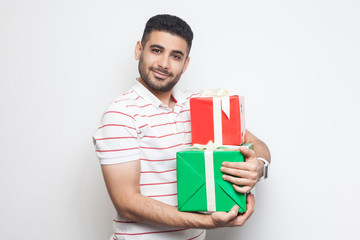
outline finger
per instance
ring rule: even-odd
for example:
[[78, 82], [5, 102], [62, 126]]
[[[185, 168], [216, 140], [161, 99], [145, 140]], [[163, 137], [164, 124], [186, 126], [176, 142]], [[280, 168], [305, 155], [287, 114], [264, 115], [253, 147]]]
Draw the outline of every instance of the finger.
[[250, 193], [248, 193], [246, 198], [247, 200], [247, 208], [246, 212], [250, 211], [248, 212], [250, 212], [250, 216], [254, 211], [255, 203], [255, 198], [254, 194]]
[[256, 184], [257, 180], [256, 175], [254, 178], [253, 176], [250, 178], [244, 178], [236, 177], [228, 175], [223, 175], [223, 180], [230, 182], [237, 185], [250, 186]]
[[[233, 176], [241, 178], [253, 179], [256, 180], [257, 174], [248, 170], [239, 169], [235, 168], [221, 167], [220, 170], [223, 173]], [[249, 168], [251, 168], [250, 166]]]
[[256, 156], [255, 151], [246, 147], [240, 147], [240, 152], [244, 155], [245, 159], [255, 158], [254, 157]]
[[253, 163], [249, 161], [250, 162], [223, 162], [222, 165], [224, 167], [236, 169], [251, 171], [256, 171], [256, 164]]
[[248, 192], [253, 188], [249, 186], [245, 186], [243, 187], [233, 184], [233, 187], [236, 192], [242, 193], [244, 194]]
[[223, 167], [225, 167], [237, 169], [245, 169], [247, 165], [247, 163], [245, 162], [228, 162], [224, 161], [222, 164]]
[[244, 214], [239, 216], [235, 219], [234, 219], [228, 224], [239, 226], [245, 225], [244, 224], [249, 218], [253, 213], [254, 212], [255, 200], [254, 195], [250, 193], [248, 194], [247, 195], [247, 206], [246, 204], [247, 209], [245, 213]]
[[231, 218], [232, 219], [238, 215], [239, 207], [238, 205], [234, 205], [228, 213], [228, 214]]
[[255, 202], [255, 198], [253, 194], [252, 193], [248, 193], [246, 197], [246, 202], [247, 200], [246, 207], [246, 211], [242, 216], [246, 217], [244, 218], [249, 218], [252, 214], [254, 211]]
[[234, 219], [238, 216], [239, 207], [238, 205], [234, 205], [228, 213], [226, 213], [226, 216], [225, 214], [223, 224], [227, 223]]
[[238, 212], [239, 208], [240, 207], [236, 205], [232, 207], [230, 211], [226, 213], [227, 212], [214, 212], [211, 216], [216, 224], [219, 225], [223, 225], [227, 223], [237, 217]]

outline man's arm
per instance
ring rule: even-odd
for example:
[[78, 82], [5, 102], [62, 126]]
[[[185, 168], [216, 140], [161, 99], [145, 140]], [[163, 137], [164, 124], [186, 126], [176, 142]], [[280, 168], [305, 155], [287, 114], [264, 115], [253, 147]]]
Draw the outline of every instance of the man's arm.
[[156, 225], [192, 228], [214, 228], [221, 227], [242, 226], [254, 211], [255, 200], [252, 194], [247, 195], [247, 211], [242, 215], [238, 215], [238, 206], [234, 206], [228, 213], [224, 212], [216, 212], [210, 215], [186, 212], [179, 212], [176, 207], [170, 206], [161, 202], [145, 196], [140, 193], [139, 181], [140, 177], [140, 161], [132, 161], [124, 163], [108, 165], [102, 165], [103, 176], [112, 201], [117, 211], [120, 216], [130, 220]]
[[252, 143], [254, 149], [252, 150], [245, 147], [241, 147], [240, 150], [243, 154], [245, 158], [245, 162], [224, 162], [221, 170], [224, 174], [223, 179], [232, 183], [235, 190], [241, 193], [245, 193], [250, 191], [256, 184], [258, 180], [263, 174], [264, 162], [256, 158], [260, 157], [265, 159], [270, 162], [271, 160], [271, 156], [267, 145], [247, 130], [245, 136], [245, 143]]
[[255, 136], [249, 131], [247, 130], [245, 135], [245, 139], [244, 139], [246, 143], [253, 143], [253, 147], [256, 155], [256, 157], [260, 157], [266, 159], [270, 164], [271, 159], [271, 155], [269, 150], [266, 144]]

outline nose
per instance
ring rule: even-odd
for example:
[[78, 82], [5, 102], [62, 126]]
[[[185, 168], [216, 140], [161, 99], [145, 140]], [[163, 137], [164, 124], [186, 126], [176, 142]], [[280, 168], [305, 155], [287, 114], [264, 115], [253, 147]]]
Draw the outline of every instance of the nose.
[[159, 60], [158, 64], [159, 66], [160, 67], [164, 69], [168, 69], [170, 64], [169, 61], [169, 56], [168, 56], [165, 54], [163, 54]]

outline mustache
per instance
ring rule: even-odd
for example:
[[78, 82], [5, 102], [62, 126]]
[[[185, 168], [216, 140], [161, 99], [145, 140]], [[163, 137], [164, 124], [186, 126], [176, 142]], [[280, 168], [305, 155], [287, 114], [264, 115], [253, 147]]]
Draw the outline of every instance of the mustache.
[[165, 74], [171, 76], [169, 77], [173, 77], [173, 73], [170, 72], [162, 68], [149, 67], [149, 70], [153, 71], [157, 71]]

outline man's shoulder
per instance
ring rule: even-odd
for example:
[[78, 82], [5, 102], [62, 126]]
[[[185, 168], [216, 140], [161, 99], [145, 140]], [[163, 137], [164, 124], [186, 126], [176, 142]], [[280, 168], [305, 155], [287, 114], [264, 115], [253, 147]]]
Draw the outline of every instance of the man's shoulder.
[[199, 96], [200, 94], [200, 92], [196, 90], [182, 90], [183, 94], [189, 98]]
[[183, 89], [179, 90], [179, 91], [184, 98], [184, 100], [188, 101], [189, 100], [194, 97], [198, 97], [200, 95], [199, 91], [193, 90], [184, 90]]
[[127, 91], [114, 99], [107, 108], [105, 112], [118, 112], [123, 113], [129, 115], [133, 115], [134, 113], [130, 110], [133, 108], [129, 108], [129, 106], [140, 105], [144, 103], [142, 103], [142, 99], [132, 88]]
[[139, 97], [139, 96], [133, 88], [130, 88], [130, 89], [119, 96], [115, 98], [112, 104], [116, 104], [122, 106], [120, 105], [125, 105], [127, 103], [135, 101], [140, 98]]

